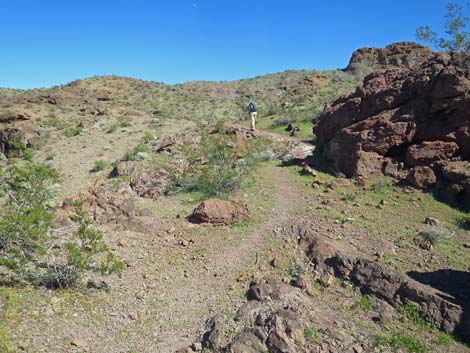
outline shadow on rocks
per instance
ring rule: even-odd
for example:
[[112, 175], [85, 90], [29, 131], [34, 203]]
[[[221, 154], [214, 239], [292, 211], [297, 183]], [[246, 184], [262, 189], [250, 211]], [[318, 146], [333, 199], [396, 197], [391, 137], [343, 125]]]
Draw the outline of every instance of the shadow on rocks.
[[442, 269], [431, 272], [422, 272], [412, 271], [408, 272], [408, 275], [415, 280], [421, 283], [432, 287], [442, 292], [441, 297], [446, 300], [459, 305], [463, 310], [459, 324], [455, 329], [454, 334], [466, 342], [470, 342], [470, 273], [468, 272], [446, 269]]

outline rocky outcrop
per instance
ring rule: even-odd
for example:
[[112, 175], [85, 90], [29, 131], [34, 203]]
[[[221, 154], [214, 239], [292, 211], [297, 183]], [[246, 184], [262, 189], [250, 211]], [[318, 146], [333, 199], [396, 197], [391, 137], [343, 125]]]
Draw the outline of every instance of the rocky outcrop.
[[229, 225], [238, 221], [248, 220], [250, 217], [250, 213], [248, 205], [245, 201], [237, 197], [235, 197], [230, 200], [210, 199], [203, 202], [194, 210], [192, 215], [188, 218], [195, 223], [207, 223], [215, 225]]
[[433, 55], [432, 49], [413, 42], [397, 42], [399, 43], [394, 43], [384, 48], [362, 48], [357, 50], [353, 53], [348, 66], [345, 71], [350, 72], [358, 76], [364, 76], [378, 69], [382, 69], [390, 67], [409, 68], [422, 63], [432, 57]]
[[21, 154], [23, 149], [28, 145], [28, 140], [25, 133], [21, 128], [15, 127], [8, 127], [0, 130], [0, 152], [6, 155], [8, 155], [13, 152], [16, 152]]
[[29, 120], [31, 119], [31, 115], [28, 113], [24, 111], [3, 111], [5, 112], [0, 112], [0, 123], [7, 123], [11, 122]]
[[171, 179], [169, 173], [163, 170], [156, 170], [152, 171], [146, 172], [141, 173], [131, 180], [130, 187], [136, 192], [138, 196], [143, 197], [155, 199], [159, 198], [161, 196], [168, 194], [171, 184]]
[[[449, 169], [455, 169], [456, 163], [468, 166], [470, 157], [470, 53], [438, 53], [420, 65], [410, 68], [392, 68], [385, 70], [379, 70], [366, 77], [362, 87], [358, 87], [355, 93], [337, 100], [322, 113], [314, 130], [326, 156], [333, 161], [337, 169], [350, 177], [357, 176], [366, 177], [383, 173], [385, 168], [390, 169], [391, 163], [405, 168], [398, 175], [405, 179], [410, 169], [412, 174], [407, 178], [414, 186], [426, 188], [437, 183], [446, 183], [452, 179], [455, 191], [459, 190], [457, 198], [464, 198], [466, 187], [469, 181], [465, 173], [449, 173]], [[418, 181], [424, 175], [426, 182]], [[437, 180], [433, 180], [432, 173], [436, 174]]]
[[417, 306], [426, 318], [436, 327], [446, 332], [458, 334], [468, 340], [470, 336], [470, 324], [468, 320], [469, 314], [465, 303], [457, 301], [441, 290], [425, 285], [394, 269], [383, 265], [376, 261], [362, 257], [354, 259], [339, 250], [339, 245], [331, 241], [327, 241], [317, 236], [312, 237], [308, 236], [301, 241], [310, 245], [306, 248], [315, 265], [316, 271], [329, 272], [341, 278], [350, 280], [359, 287], [364, 294], [372, 294], [398, 308], [405, 304], [410, 303]]

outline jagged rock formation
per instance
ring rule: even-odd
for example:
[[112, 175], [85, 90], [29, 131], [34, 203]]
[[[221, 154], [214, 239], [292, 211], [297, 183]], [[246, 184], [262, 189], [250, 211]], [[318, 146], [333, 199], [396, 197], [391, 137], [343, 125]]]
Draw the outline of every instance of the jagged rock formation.
[[431, 48], [412, 42], [399, 42], [388, 45], [384, 48], [360, 48], [353, 53], [349, 63], [345, 71], [355, 74], [357, 76], [363, 77], [368, 74], [376, 70], [391, 67], [410, 68], [432, 58], [433, 52]]
[[337, 100], [323, 112], [315, 129], [319, 142], [323, 145], [326, 156], [334, 162], [337, 169], [350, 177], [378, 175], [386, 171], [400, 178], [406, 178], [410, 170], [412, 174], [408, 179], [415, 187], [427, 187], [435, 185], [451, 198], [450, 202], [462, 202], [470, 208], [470, 180], [469, 176], [470, 144], [470, 55], [466, 53], [438, 53], [421, 65], [410, 68], [392, 68], [385, 70], [379, 70], [365, 77], [363, 87], [358, 87], [355, 93]]

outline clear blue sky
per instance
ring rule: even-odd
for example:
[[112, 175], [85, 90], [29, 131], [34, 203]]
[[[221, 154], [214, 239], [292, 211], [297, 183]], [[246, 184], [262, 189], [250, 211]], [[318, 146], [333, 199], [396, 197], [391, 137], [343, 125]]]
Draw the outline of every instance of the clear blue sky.
[[0, 33], [2, 44], [0, 55], [0, 86], [18, 88], [46, 87], [89, 76], [114, 74], [170, 83], [177, 83], [192, 80], [231, 80], [291, 69], [331, 69], [345, 67], [353, 50], [365, 46], [385, 46], [393, 41], [414, 40], [417, 26], [428, 24], [437, 29], [442, 26], [445, 0], [356, 0], [166, 0], [0, 0]]

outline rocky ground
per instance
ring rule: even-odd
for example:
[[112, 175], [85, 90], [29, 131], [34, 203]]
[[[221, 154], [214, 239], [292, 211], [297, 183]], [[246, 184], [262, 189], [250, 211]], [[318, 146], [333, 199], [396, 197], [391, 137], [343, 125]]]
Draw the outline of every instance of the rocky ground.
[[[47, 90], [25, 91], [1, 90], [0, 151], [9, 158], [4, 164], [32, 153], [34, 160], [47, 162], [61, 172], [61, 205], [55, 217], [62, 228], [68, 226], [72, 198], [80, 198], [102, 231], [113, 253], [125, 262], [123, 277], [90, 278], [92, 286], [77, 289], [57, 290], [24, 286], [0, 287], [0, 346], [7, 352], [100, 352], [121, 353], [173, 352], [319, 352], [467, 352], [469, 326], [468, 297], [470, 232], [463, 222], [469, 213], [443, 202], [412, 184], [405, 175], [432, 154], [428, 168], [433, 170], [436, 158], [468, 167], [465, 134], [429, 139], [431, 147], [416, 137], [398, 134], [380, 145], [380, 128], [369, 130], [344, 120], [343, 107], [362, 106], [354, 111], [370, 127], [374, 118], [389, 127], [411, 118], [403, 112], [395, 119], [379, 119], [391, 110], [371, 108], [374, 97], [382, 97], [383, 104], [391, 104], [393, 96], [403, 111], [421, 101], [418, 93], [406, 100], [399, 89], [412, 79], [433, 76], [428, 49], [401, 42], [382, 51], [365, 49], [355, 54], [350, 63], [365, 63], [373, 69], [395, 66], [390, 73], [376, 73], [366, 79], [364, 88], [325, 109], [313, 136], [309, 119], [317, 107], [351, 91], [358, 82], [357, 77], [345, 72], [290, 72], [228, 83], [197, 82], [174, 86], [114, 77], [94, 78]], [[260, 163], [253, 181], [228, 201], [202, 200], [196, 192], [174, 193], [170, 188], [171, 177], [191, 167], [182, 152], [188, 146], [194, 150], [200, 141], [200, 124], [215, 117], [225, 117], [224, 133], [235, 137], [237, 154], [253, 141], [276, 159]], [[364, 166], [378, 173], [349, 173], [336, 159], [332, 141], [349, 142], [339, 146], [350, 153], [358, 150], [378, 154], [380, 169], [368, 162], [353, 164], [352, 171]], [[240, 121], [240, 106], [249, 95], [260, 100], [259, 132], [249, 132], [246, 121]], [[468, 91], [444, 99], [445, 107], [464, 107]], [[406, 149], [393, 149], [393, 142], [408, 137]], [[469, 76], [457, 70], [458, 83], [461, 88]], [[427, 75], [416, 74], [410, 63], [420, 64]], [[446, 235], [436, 239], [428, 237], [430, 230]], [[397, 174], [385, 173], [403, 161], [403, 167], [396, 167]], [[459, 108], [447, 111], [461, 118]], [[465, 129], [464, 119], [453, 130]], [[385, 89], [388, 78], [396, 85]], [[461, 175], [449, 170], [448, 175]]]

